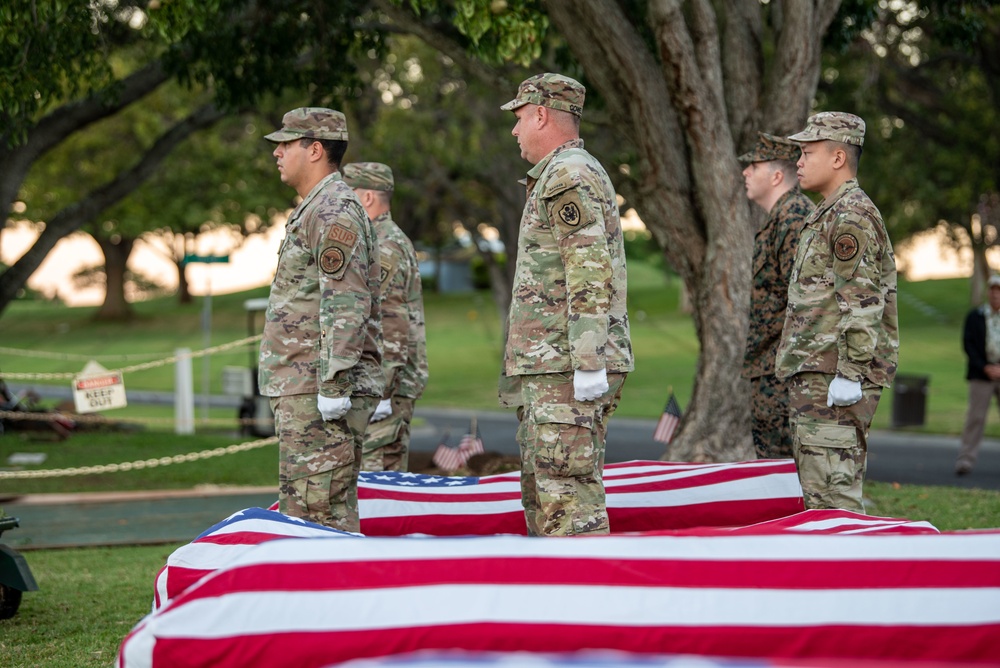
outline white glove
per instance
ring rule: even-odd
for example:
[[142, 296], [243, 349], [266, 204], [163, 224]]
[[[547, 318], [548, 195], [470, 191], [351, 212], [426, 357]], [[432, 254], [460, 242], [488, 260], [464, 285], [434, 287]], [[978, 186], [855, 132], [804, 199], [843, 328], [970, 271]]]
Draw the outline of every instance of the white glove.
[[574, 395], [577, 401], [590, 401], [598, 398], [606, 392], [609, 388], [606, 369], [601, 369], [594, 371], [576, 370], [574, 374]]
[[862, 398], [862, 386], [860, 381], [852, 381], [837, 375], [829, 384], [827, 406], [849, 406], [854, 404]]
[[377, 422], [383, 420], [389, 416], [392, 412], [391, 399], [384, 399], [380, 401], [371, 417], [370, 422], [371, 423]]
[[317, 406], [320, 413], [325, 421], [337, 420], [343, 417], [351, 408], [351, 401], [349, 397], [337, 398], [329, 398], [318, 394], [317, 399]]

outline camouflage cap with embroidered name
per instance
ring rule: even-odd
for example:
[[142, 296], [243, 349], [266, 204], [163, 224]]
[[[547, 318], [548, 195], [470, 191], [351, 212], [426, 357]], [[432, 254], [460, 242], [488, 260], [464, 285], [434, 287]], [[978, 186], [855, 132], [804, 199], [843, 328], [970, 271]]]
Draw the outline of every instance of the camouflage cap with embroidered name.
[[741, 155], [737, 158], [739, 162], [746, 163], [763, 162], [777, 160], [784, 160], [797, 161], [801, 154], [801, 150], [797, 144], [785, 138], [761, 132], [758, 132], [758, 140], [751, 150]]
[[501, 110], [512, 111], [528, 104], [534, 104], [572, 113], [578, 116], [582, 116], [586, 90], [584, 86], [579, 82], [563, 75], [551, 73], [544, 73], [530, 77], [520, 84], [516, 97], [509, 102], [501, 106]]
[[392, 192], [394, 188], [394, 182], [391, 168], [383, 163], [371, 162], [359, 162], [346, 165], [343, 169], [343, 179], [350, 187], [371, 190]]
[[276, 143], [291, 141], [304, 138], [348, 141], [347, 123], [344, 114], [338, 111], [325, 108], [306, 107], [296, 109], [288, 112], [283, 116], [281, 129], [264, 136], [267, 140]]
[[836, 141], [859, 146], [863, 146], [866, 126], [864, 120], [853, 114], [842, 112], [822, 112], [809, 117], [806, 128], [802, 131], [787, 138], [799, 142], [810, 142], [826, 140]]

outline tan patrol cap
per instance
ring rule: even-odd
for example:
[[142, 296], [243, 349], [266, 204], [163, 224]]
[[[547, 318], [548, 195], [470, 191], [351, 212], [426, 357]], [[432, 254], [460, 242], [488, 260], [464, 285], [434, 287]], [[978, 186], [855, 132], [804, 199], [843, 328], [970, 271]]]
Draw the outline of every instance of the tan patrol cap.
[[534, 104], [572, 113], [578, 116], [582, 116], [586, 90], [584, 86], [579, 82], [563, 75], [551, 73], [544, 73], [530, 77], [520, 84], [516, 97], [509, 102], [501, 106], [501, 110], [512, 111], [528, 104]]
[[359, 162], [346, 165], [343, 169], [343, 179], [350, 187], [370, 190], [392, 192], [394, 188], [394, 181], [391, 168], [383, 163], [371, 162]]
[[811, 142], [825, 140], [835, 141], [859, 146], [863, 145], [866, 127], [864, 120], [857, 116], [846, 112], [821, 112], [810, 117], [804, 130], [787, 138], [799, 142]]
[[281, 129], [266, 135], [265, 139], [275, 143], [290, 141], [303, 138], [348, 141], [348, 134], [346, 118], [343, 113], [335, 110], [324, 108], [305, 107], [296, 109], [288, 112], [283, 116]]
[[750, 151], [741, 155], [737, 158], [739, 162], [744, 163], [765, 162], [775, 160], [784, 160], [797, 161], [801, 154], [801, 150], [795, 142], [785, 138], [761, 132], [758, 132], [758, 141]]

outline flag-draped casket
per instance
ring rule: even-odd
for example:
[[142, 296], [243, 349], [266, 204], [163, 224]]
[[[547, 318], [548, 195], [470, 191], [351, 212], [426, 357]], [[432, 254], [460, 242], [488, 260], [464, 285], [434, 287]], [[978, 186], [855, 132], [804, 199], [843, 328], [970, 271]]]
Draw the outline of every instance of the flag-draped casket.
[[[472, 662], [514, 652], [559, 664], [587, 660], [585, 650], [627, 652], [628, 661], [677, 661], [664, 655], [697, 655], [721, 664], [734, 656], [758, 665], [875, 665], [884, 661], [994, 664], [1000, 653], [1000, 532], [939, 533], [931, 524], [836, 511], [801, 511], [797, 482], [782, 462], [671, 466], [659, 461], [608, 466], [608, 506], [626, 510], [611, 521], [615, 535], [548, 540], [512, 535], [453, 537], [457, 526], [508, 526], [510, 477], [422, 479], [414, 474], [365, 481], [361, 503], [362, 521], [407, 516], [392, 525], [438, 535], [382, 537], [345, 534], [258, 508], [239, 512], [172, 554], [157, 580], [155, 609], [124, 639], [117, 662], [120, 668], [263, 666], [325, 667], [356, 661], [415, 661], [437, 666], [424, 652], [460, 651]], [[692, 527], [688, 512], [707, 525]]]
[[570, 652], [583, 649], [610, 649], [641, 653], [804, 659], [995, 662], [1000, 653], [1000, 532], [916, 533], [903, 524], [904, 533], [832, 534], [775, 529], [775, 533], [686, 530], [667, 535], [643, 534], [551, 539], [510, 536], [458, 538], [425, 537], [280, 539], [262, 543], [202, 579], [144, 619], [122, 643], [120, 668], [175, 666], [329, 666], [353, 659], [450, 648], [474, 651]]

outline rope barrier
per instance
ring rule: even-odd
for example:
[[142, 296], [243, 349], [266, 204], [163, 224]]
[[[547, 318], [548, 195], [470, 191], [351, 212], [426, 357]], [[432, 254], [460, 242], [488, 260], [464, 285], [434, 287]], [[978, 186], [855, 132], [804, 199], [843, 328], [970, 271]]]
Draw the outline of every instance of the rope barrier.
[[[181, 355], [173, 355], [166, 358], [113, 370], [109, 370], [108, 373], [126, 373], [150, 369], [173, 363], [180, 359], [196, 358], [239, 347], [244, 347], [258, 341], [262, 338], [261, 333], [232, 342]], [[0, 371], [0, 378], [20, 380], [52, 380], [71, 379], [78, 376], [80, 372], [38, 373], [12, 373]]]
[[[145, 424], [174, 424], [177, 419], [170, 417], [132, 417], [113, 420], [100, 415], [83, 415], [72, 413], [43, 413], [0, 411], [0, 420], [48, 422], [70, 421], [80, 424], [110, 424], [118, 422]], [[266, 422], [273, 423], [273, 418], [265, 418], [200, 418], [195, 421], [202, 425], [208, 424], [248, 426]]]
[[0, 354], [4, 354], [22, 357], [71, 361], [108, 360], [119, 359], [123, 360], [138, 359], [148, 359], [160, 357], [168, 353], [123, 354], [117, 355], [87, 355], [67, 353], [60, 353], [5, 347], [0, 346]]
[[21, 479], [32, 479], [62, 477], [137, 470], [194, 461], [247, 451], [277, 443], [277, 436], [226, 446], [204, 451], [122, 463], [71, 468], [23, 471], [0, 471], [0, 480]]

